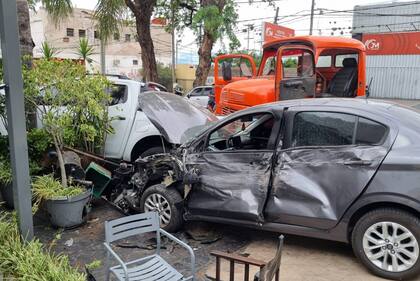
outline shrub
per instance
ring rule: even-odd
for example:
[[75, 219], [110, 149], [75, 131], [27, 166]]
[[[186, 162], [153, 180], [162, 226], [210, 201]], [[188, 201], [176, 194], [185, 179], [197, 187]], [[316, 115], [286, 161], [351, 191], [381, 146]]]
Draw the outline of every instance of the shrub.
[[67, 256], [53, 254], [49, 249], [45, 249], [38, 240], [34, 240], [27, 243], [22, 243], [19, 234], [16, 223], [4, 214], [0, 214], [0, 271], [7, 280], [13, 278], [24, 281], [40, 280], [57, 281], [82, 281], [86, 280], [85, 274], [77, 272], [77, 269], [71, 267]]
[[45, 175], [36, 177], [32, 184], [33, 194], [37, 201], [43, 200], [47, 200], [62, 197], [69, 197], [76, 196], [85, 192], [84, 188], [77, 186], [64, 187], [58, 180], [54, 179], [52, 175]]

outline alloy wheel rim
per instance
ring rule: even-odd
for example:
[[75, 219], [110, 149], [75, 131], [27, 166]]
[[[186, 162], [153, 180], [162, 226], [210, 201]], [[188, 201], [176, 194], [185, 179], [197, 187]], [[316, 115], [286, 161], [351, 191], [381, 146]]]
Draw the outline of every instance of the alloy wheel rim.
[[418, 242], [413, 233], [405, 227], [395, 222], [383, 221], [374, 224], [365, 231], [363, 238], [363, 249], [366, 256], [376, 267], [389, 272], [401, 272], [410, 269], [417, 261], [419, 254], [419, 247]]
[[145, 203], [144, 209], [145, 212], [149, 212], [154, 211], [158, 213], [160, 221], [160, 226], [164, 227], [169, 224], [171, 217], [171, 210], [170, 205], [166, 198], [163, 196], [157, 193], [153, 193], [146, 198]]

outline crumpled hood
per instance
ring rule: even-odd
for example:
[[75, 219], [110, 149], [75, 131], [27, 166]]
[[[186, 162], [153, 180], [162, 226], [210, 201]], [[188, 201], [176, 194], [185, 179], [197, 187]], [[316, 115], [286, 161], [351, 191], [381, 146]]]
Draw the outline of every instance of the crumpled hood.
[[185, 137], [186, 133], [191, 132], [196, 128], [200, 128], [213, 123], [218, 120], [215, 115], [206, 110], [201, 108], [185, 99], [172, 93], [158, 92], [147, 92], [139, 94], [139, 107], [160, 132], [167, 141], [173, 144], [181, 144], [186, 141]]

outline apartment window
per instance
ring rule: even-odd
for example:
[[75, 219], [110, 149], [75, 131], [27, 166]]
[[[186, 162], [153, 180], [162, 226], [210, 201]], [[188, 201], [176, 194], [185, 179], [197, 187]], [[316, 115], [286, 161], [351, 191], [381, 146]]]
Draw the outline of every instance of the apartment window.
[[138, 60], [134, 59], [136, 60], [133, 60], [133, 65], [138, 65]]
[[63, 37], [63, 42], [68, 43], [69, 41], [69, 37]]
[[66, 31], [66, 36], [71, 37], [75, 36], [74, 35], [74, 29], [72, 28], [67, 28]]
[[86, 30], [82, 29], [80, 29], [78, 30], [79, 36], [80, 37], [86, 37]]
[[125, 40], [126, 42], [130, 42], [131, 40], [131, 35], [129, 34], [125, 34]]
[[99, 39], [99, 33], [96, 29], [94, 32], [94, 39]]
[[119, 33], [114, 33], [113, 37], [115, 41], [119, 41], [120, 40], [120, 36]]

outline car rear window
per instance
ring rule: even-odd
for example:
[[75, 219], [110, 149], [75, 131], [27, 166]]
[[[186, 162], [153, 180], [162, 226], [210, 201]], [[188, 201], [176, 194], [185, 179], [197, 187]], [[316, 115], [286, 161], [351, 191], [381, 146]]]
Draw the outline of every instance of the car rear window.
[[357, 117], [353, 115], [333, 112], [301, 112], [295, 115], [292, 136], [292, 147], [305, 146], [326, 146], [349, 145], [353, 144], [353, 135]]
[[379, 144], [384, 138], [387, 131], [387, 127], [377, 122], [367, 119], [360, 117], [358, 121], [356, 133], [356, 138], [355, 142], [359, 145], [372, 145]]

